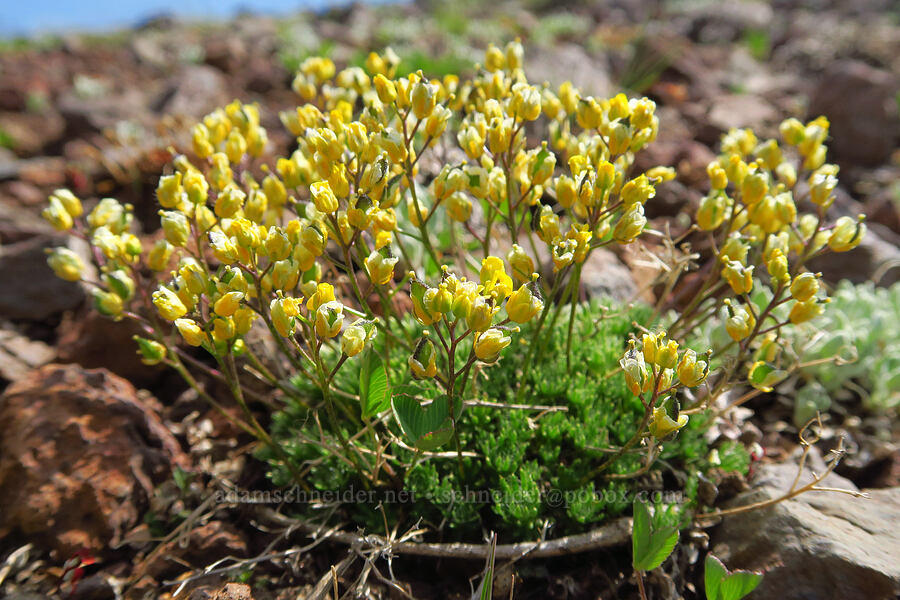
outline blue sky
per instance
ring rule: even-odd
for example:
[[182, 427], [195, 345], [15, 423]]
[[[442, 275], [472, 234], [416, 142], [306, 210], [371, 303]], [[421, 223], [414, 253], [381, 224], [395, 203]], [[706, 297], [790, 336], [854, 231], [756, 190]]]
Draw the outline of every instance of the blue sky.
[[320, 9], [348, 3], [340, 0], [0, 0], [0, 37], [31, 36], [47, 33], [58, 33], [71, 30], [82, 31], [101, 31], [131, 26], [149, 17], [165, 14], [176, 14], [187, 18], [214, 19], [227, 18], [242, 10], [266, 14], [284, 14], [303, 9]]

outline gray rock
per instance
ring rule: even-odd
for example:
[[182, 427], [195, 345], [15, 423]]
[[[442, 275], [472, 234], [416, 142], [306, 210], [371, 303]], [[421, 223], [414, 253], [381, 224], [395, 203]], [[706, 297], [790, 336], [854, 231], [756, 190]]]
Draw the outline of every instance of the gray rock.
[[762, 97], [750, 94], [729, 94], [720, 96], [714, 100], [708, 114], [709, 124], [724, 131], [733, 128], [740, 128], [749, 127], [754, 129], [758, 132], [779, 119], [778, 113], [769, 102]]
[[[900, 539], [896, 534], [896, 524], [900, 517], [900, 488], [869, 490], [870, 498], [857, 498], [839, 492], [808, 492], [768, 508], [726, 517], [712, 535], [711, 551], [731, 568], [767, 570], [762, 582], [749, 599], [779, 598], [785, 600], [812, 600], [840, 598], [844, 600], [893, 598], [900, 593]], [[764, 466], [755, 480], [755, 489], [736, 498], [732, 504], [742, 505], [778, 497], [790, 488], [796, 474], [796, 465], [786, 464]], [[855, 485], [842, 477], [832, 474], [820, 485], [855, 490]], [[800, 481], [805, 483], [811, 480], [813, 474], [807, 469]], [[820, 465], [814, 469], [820, 473], [823, 466], [819, 458]]]
[[30, 339], [13, 331], [5, 329], [0, 329], [0, 379], [12, 382], [17, 381], [25, 377], [27, 373], [33, 369], [51, 361], [55, 355], [54, 349], [42, 342]]
[[64, 281], [56, 277], [46, 262], [45, 248], [60, 244], [60, 237], [39, 235], [12, 244], [0, 246], [0, 294], [0, 316], [12, 319], [42, 320], [52, 315], [77, 306], [83, 299], [83, 292], [78, 284]]
[[809, 262], [809, 268], [814, 272], [822, 272], [825, 279], [830, 282], [836, 283], [844, 278], [854, 283], [860, 283], [874, 279], [879, 285], [888, 286], [900, 281], [900, 236], [882, 225], [875, 223], [869, 223], [867, 232], [858, 247], [848, 252], [830, 253]]
[[838, 162], [856, 165], [876, 165], [886, 162], [898, 145], [900, 134], [900, 116], [898, 116], [897, 95], [900, 90], [900, 77], [885, 70], [874, 68], [862, 62], [850, 60], [835, 63], [826, 70], [811, 98], [808, 114], [812, 117], [824, 114], [831, 121], [829, 150]]
[[636, 284], [631, 271], [613, 252], [602, 248], [593, 251], [585, 262], [581, 277], [581, 283], [589, 298], [610, 299], [622, 302], [634, 301], [638, 292]]
[[526, 74], [530, 82], [539, 84], [547, 80], [554, 89], [568, 79], [586, 95], [606, 97], [613, 91], [609, 73], [605, 65], [600, 59], [590, 56], [581, 46], [574, 44], [559, 44], [561, 45], [541, 49], [539, 53], [527, 57], [525, 63]]
[[218, 107], [228, 102], [225, 78], [221, 72], [215, 68], [207, 65], [187, 65], [173, 79], [169, 88], [158, 107], [160, 113], [166, 114], [199, 118]]

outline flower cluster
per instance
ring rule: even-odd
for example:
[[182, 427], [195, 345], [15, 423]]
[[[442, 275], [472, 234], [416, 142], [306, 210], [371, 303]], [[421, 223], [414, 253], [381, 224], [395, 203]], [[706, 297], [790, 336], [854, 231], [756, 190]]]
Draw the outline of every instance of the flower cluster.
[[705, 360], [699, 359], [695, 351], [688, 349], [679, 354], [679, 344], [674, 340], [666, 340], [666, 333], [662, 332], [643, 334], [640, 347], [632, 340], [627, 351], [620, 362], [628, 388], [633, 394], [642, 398], [646, 395], [647, 423], [650, 434], [661, 441], [688, 424], [689, 417], [685, 414], [679, 414], [679, 405], [674, 396], [679, 387], [695, 388], [706, 380], [710, 370], [709, 366], [711, 351], [707, 352]]
[[[634, 243], [649, 224], [643, 207], [676, 172], [665, 166], [634, 173], [635, 155], [656, 138], [659, 123], [654, 102], [646, 98], [584, 96], [568, 81], [557, 87], [529, 82], [522, 68], [523, 46], [515, 40], [502, 49], [491, 45], [472, 78], [429, 79], [421, 71], [398, 77], [398, 59], [392, 51], [369, 54], [364, 67], [339, 68], [328, 58], [307, 58], [292, 83], [301, 105], [279, 116], [297, 144], [289, 156], [274, 157], [257, 106], [236, 101], [207, 115], [191, 129], [191, 144], [159, 181], [156, 193], [162, 234], [145, 245], [131, 230], [132, 208], [107, 197], [85, 215], [81, 201], [66, 189], [54, 192], [43, 215], [54, 227], [89, 240], [101, 277], [90, 282], [98, 309], [107, 316], [136, 318], [147, 333], [137, 341], [144, 360], [169, 364], [199, 391], [192, 370], [223, 381], [245, 410], [242, 376], [249, 372], [285, 394], [298, 394], [291, 377], [300, 376], [321, 390], [330, 434], [362, 477], [378, 480], [381, 452], [356, 452], [344, 430], [367, 427], [376, 439], [397, 439], [397, 428], [369, 417], [396, 406], [366, 397], [373, 355], [389, 358], [391, 348], [402, 348], [408, 357], [404, 373], [390, 373], [395, 380], [427, 380], [444, 394], [461, 464], [457, 422], [475, 363], [494, 363], [528, 322], [523, 381], [541, 347], [541, 336], [569, 304], [569, 332], [577, 311], [582, 267], [592, 251], [604, 245]], [[836, 184], [837, 167], [824, 162], [828, 122], [820, 118], [806, 125], [790, 119], [782, 125], [783, 143], [757, 140], [751, 131], [732, 131], [724, 138], [722, 155], [708, 167], [712, 187], [697, 211], [697, 226], [709, 234], [714, 267], [699, 294], [665, 333], [649, 334], [621, 362], [628, 388], [644, 399], [647, 415], [643, 427], [661, 440], [685, 425], [687, 416], [672, 408], [675, 390], [699, 386], [709, 376], [711, 356], [702, 359], [676, 342], [696, 323], [723, 309], [726, 330], [747, 360], [754, 351], [750, 382], [768, 387], [779, 372], [777, 344], [760, 345], [757, 339], [777, 332], [773, 308], [790, 302], [789, 323], [801, 323], [820, 314], [825, 299], [817, 276], [802, 267], [811, 258], [827, 251], [844, 252], [858, 244], [866, 229], [862, 221], [843, 217], [828, 225], [825, 218]], [[50, 251], [49, 264], [61, 278], [74, 282], [85, 277], [84, 258], [63, 247]], [[363, 354], [359, 395], [333, 394], [332, 380], [348, 359]], [[249, 335], [254, 328], [271, 339], [278, 357], [257, 356]], [[750, 295], [763, 284], [773, 291], [770, 307], [755, 307]], [[801, 173], [815, 212], [798, 215]], [[183, 346], [204, 348], [219, 368], [210, 369]], [[268, 445], [271, 441], [250, 414], [245, 427]], [[397, 423], [409, 434], [410, 415], [397, 415]]]

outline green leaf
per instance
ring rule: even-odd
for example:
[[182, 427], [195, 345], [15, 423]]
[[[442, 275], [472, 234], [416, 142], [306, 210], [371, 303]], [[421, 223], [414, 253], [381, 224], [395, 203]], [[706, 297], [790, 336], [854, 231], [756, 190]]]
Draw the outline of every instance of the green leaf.
[[497, 536], [495, 532], [491, 537], [490, 550], [485, 567], [484, 576], [472, 598], [474, 600], [492, 600], [492, 594], [495, 572], [495, 553], [497, 541]]
[[707, 600], [716, 600], [719, 596], [720, 584], [727, 574], [727, 569], [721, 561], [711, 554], [708, 554], [705, 561], [705, 568], [704, 583], [706, 596]]
[[723, 563], [710, 553], [705, 560], [705, 576], [704, 581], [707, 600], [739, 600], [745, 597], [759, 585], [763, 576], [761, 573], [739, 570], [730, 573]]
[[634, 501], [634, 520], [632, 536], [633, 540], [633, 567], [639, 571], [649, 571], [658, 567], [670, 555], [678, 540], [679, 535], [677, 527], [671, 526], [664, 526], [658, 527], [652, 522], [647, 506], [642, 502]]
[[423, 407], [417, 398], [406, 393], [397, 393], [390, 399], [394, 414], [403, 432], [411, 443], [417, 448], [424, 451], [433, 450], [445, 444], [452, 438], [453, 428], [446, 395], [442, 395], [436, 398], [430, 405]]
[[391, 407], [391, 396], [386, 369], [381, 358], [372, 349], [368, 349], [363, 357], [359, 378], [360, 397], [362, 408], [362, 417], [371, 418]]

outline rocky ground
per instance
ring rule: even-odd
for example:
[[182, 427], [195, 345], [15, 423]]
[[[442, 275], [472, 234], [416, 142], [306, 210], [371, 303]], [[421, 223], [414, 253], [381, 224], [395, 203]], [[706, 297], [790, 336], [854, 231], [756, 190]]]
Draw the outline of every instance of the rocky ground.
[[[487, 42], [523, 37], [528, 77], [557, 84], [566, 77], [597, 96], [626, 88], [651, 96], [659, 105], [660, 135], [646, 163], [674, 165], [679, 176], [655, 206], [655, 219], [676, 219], [704, 194], [705, 170], [721, 134], [730, 127], [754, 127], [761, 135], [772, 134], [782, 118], [827, 115], [832, 124], [831, 150], [841, 168], [840, 211], [868, 214], [870, 234], [860, 249], [819, 267], [829, 281], [877, 279], [884, 286], [900, 279], [900, 14], [891, 0], [667, 3], [648, 0], [620, 0], [588, 7], [502, 5], [494, 10], [420, 5], [354, 8], [323, 15], [276, 19], [246, 16], [225, 24], [187, 24], [161, 19], [121, 34], [0, 43], [0, 392], [0, 591], [9, 597], [138, 598], [174, 594], [175, 583], [222, 559], [273, 555], [252, 572], [248, 562], [241, 568], [252, 588], [234, 583], [235, 571], [190, 581], [180, 598], [323, 597], [329, 593], [332, 564], [348, 585], [360, 576], [360, 562], [347, 561], [347, 547], [324, 545], [311, 552], [283, 552], [310, 539], [265, 525], [251, 510], [217, 508], [206, 495], [213, 477], [251, 487], [264, 481], [260, 466], [247, 457], [247, 440], [182, 386], [176, 375], [143, 365], [132, 351], [129, 326], [99, 318], [86, 307], [80, 287], [57, 280], [45, 263], [44, 247], [67, 243], [37, 216], [49, 192], [65, 185], [84, 198], [112, 196], [134, 204], [144, 232], [158, 227], [153, 189], [170, 156], [167, 147], [183, 144], [191, 121], [234, 98], [257, 102], [276, 149], [289, 146], [276, 114], [296, 101], [290, 89], [291, 69], [308, 54], [324, 51], [343, 64], [389, 44], [412, 66], [435, 76], [479, 60]], [[730, 567], [772, 568], [756, 598], [888, 598], [900, 593], [900, 539], [892, 527], [900, 513], [900, 457], [896, 424], [881, 417], [856, 427], [857, 452], [834, 487], [877, 487], [865, 503], [840, 494], [812, 494], [690, 534], [711, 544]], [[564, 562], [523, 561], [516, 598], [634, 597], [622, 552], [607, 551]], [[775, 409], [731, 434], [759, 440], [777, 463], [759, 468], [750, 496], [773, 497], [792, 483], [796, 445], [783, 415]], [[481, 565], [450, 560], [396, 559], [395, 574], [418, 597], [464, 597]], [[597, 293], [630, 297], [637, 288], [625, 257], [609, 253], [596, 260], [589, 285]], [[696, 556], [687, 551], [651, 585], [657, 597], [696, 597]], [[82, 579], [73, 593], [62, 582], [65, 561], [75, 555], [85, 564]], [[370, 572], [369, 591], [376, 597], [402, 597]], [[438, 569], [440, 581], [420, 575]], [[834, 446], [836, 430], [822, 447]]]

